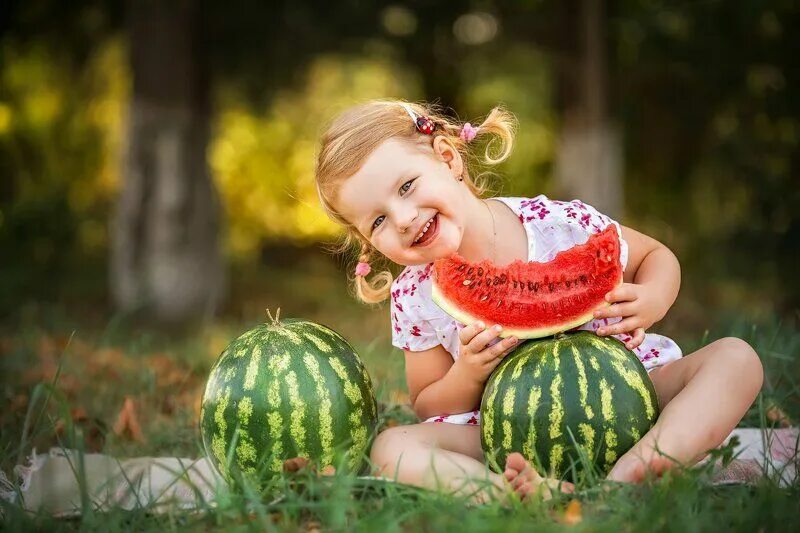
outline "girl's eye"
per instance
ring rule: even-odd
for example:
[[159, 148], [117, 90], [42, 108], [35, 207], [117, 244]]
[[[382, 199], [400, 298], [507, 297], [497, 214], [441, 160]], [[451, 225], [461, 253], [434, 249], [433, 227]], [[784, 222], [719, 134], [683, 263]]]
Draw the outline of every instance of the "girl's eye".
[[373, 230], [379, 226], [382, 223], [385, 218], [386, 217], [382, 215], [378, 217], [377, 217], [373, 223], [372, 228]]
[[404, 183], [400, 188], [400, 193], [404, 194], [409, 190], [414, 180], [413, 179]]

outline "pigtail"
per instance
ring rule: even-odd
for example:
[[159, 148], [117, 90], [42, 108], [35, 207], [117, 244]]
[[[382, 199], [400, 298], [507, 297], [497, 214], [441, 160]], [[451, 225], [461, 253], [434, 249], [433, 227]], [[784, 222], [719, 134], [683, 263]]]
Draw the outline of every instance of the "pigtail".
[[[496, 165], [506, 160], [510, 154], [513, 148], [514, 138], [517, 126], [517, 120], [512, 114], [499, 107], [495, 107], [477, 128], [477, 136], [482, 137], [489, 135], [496, 135], [500, 142], [499, 146], [499, 150], [495, 150], [492, 141], [487, 144], [484, 156], [484, 162], [489, 165]], [[494, 150], [498, 154], [494, 156], [491, 154]]]
[[366, 280], [371, 270], [372, 248], [366, 243], [362, 241], [359, 261], [355, 270], [355, 274], [353, 282], [356, 296], [363, 302], [371, 304], [380, 303], [388, 298], [393, 280], [393, 276], [391, 272], [387, 270], [382, 271], [372, 277], [371, 281]]

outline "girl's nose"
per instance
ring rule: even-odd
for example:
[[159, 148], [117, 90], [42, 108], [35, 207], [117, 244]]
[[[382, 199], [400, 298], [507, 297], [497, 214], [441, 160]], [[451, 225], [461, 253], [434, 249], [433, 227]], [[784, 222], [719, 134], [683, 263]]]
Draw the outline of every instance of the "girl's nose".
[[408, 210], [403, 213], [398, 213], [397, 220], [397, 225], [399, 233], [405, 233], [408, 229], [412, 227], [418, 216], [417, 210]]

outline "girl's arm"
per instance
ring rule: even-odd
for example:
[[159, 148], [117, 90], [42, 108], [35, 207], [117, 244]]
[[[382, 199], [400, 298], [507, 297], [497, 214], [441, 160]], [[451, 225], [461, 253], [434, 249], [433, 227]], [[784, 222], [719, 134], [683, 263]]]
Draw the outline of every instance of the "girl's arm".
[[484, 383], [458, 375], [459, 366], [454, 364], [453, 358], [440, 344], [430, 349], [417, 352], [405, 350], [406, 377], [412, 408], [419, 418], [423, 420], [437, 415], [467, 412], [474, 409], [479, 405]]

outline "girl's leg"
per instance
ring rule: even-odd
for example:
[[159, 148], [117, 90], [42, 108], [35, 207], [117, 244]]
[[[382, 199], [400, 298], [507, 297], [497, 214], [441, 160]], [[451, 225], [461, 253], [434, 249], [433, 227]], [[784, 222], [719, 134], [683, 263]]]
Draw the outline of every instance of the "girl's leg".
[[522, 496], [535, 491], [543, 479], [517, 454], [508, 460], [505, 476], [490, 472], [483, 462], [483, 453], [480, 442], [480, 427], [445, 423], [425, 423], [391, 428], [378, 435], [372, 447], [371, 459], [377, 469], [377, 474], [404, 483], [436, 490], [443, 490], [471, 497], [478, 502], [484, 502], [494, 498], [501, 498], [511, 490], [515, 490]]
[[657, 474], [677, 463], [691, 465], [703, 458], [707, 451], [718, 446], [739, 422], [756, 397], [762, 385], [763, 371], [758, 355], [745, 341], [737, 338], [725, 338], [716, 341], [680, 359], [653, 370], [650, 375], [659, 398], [661, 413], [655, 425], [630, 451], [623, 455], [608, 475], [609, 479], [621, 481], [641, 481], [649, 470]]

